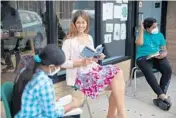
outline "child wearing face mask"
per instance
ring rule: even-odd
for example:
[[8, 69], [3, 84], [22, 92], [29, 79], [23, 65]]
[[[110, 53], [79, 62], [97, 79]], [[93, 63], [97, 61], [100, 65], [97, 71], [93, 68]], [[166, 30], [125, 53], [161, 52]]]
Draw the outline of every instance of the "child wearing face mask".
[[[172, 72], [172, 70], [167, 58], [167, 55], [166, 42], [162, 33], [158, 31], [157, 23], [156, 19], [152, 18], [146, 18], [143, 23], [141, 23], [140, 31], [135, 43], [136, 43], [137, 47], [136, 56], [136, 62], [138, 66], [142, 71], [148, 83], [156, 94], [157, 96], [157, 98], [153, 100], [154, 104], [164, 110], [169, 110], [172, 104], [169, 97], [165, 94], [167, 94], [168, 86], [169, 88]], [[160, 81], [160, 83], [157, 82], [156, 77], [155, 77], [153, 72], [153, 68], [159, 70], [162, 75]], [[160, 53], [153, 57], [154, 58], [147, 59], [148, 55], [154, 54], [158, 53]]]
[[[22, 96], [20, 96], [19, 100], [15, 101], [13, 98], [15, 98], [15, 95], [13, 91], [12, 99], [12, 108], [13, 113], [12, 113], [15, 118], [47, 118], [54, 118], [63, 117], [64, 114], [69, 111], [77, 107], [78, 100], [77, 100], [73, 98], [73, 101], [71, 103], [64, 106], [58, 106], [56, 103], [54, 89], [53, 83], [51, 79], [47, 76], [49, 75], [51, 76], [57, 73], [60, 69], [60, 65], [62, 65], [65, 61], [65, 55], [63, 51], [59, 49], [56, 45], [52, 44], [48, 44], [39, 55], [35, 55], [34, 58], [29, 64], [26, 68], [22, 69], [17, 81], [19, 80], [22, 82], [18, 82], [18, 87], [14, 86], [15, 91], [18, 92], [18, 89], [22, 94]], [[25, 86], [21, 84], [26, 84], [23, 91], [20, 87], [21, 87]], [[21, 100], [21, 102], [18, 101]]]

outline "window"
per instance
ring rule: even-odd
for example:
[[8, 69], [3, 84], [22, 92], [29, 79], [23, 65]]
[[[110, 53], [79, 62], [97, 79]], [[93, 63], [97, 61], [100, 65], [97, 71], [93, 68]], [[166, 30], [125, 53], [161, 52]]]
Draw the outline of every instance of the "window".
[[22, 21], [22, 24], [27, 24], [32, 22], [32, 20], [29, 15], [29, 14], [24, 12], [20, 12], [20, 16]]
[[[10, 37], [14, 39], [15, 40], [6, 40], [3, 45], [2, 52], [4, 55], [2, 55], [2, 59], [5, 60], [6, 68], [8, 73], [9, 68], [10, 69], [15, 69], [13, 70], [14, 72], [16, 67], [17, 67], [19, 63], [14, 63], [15, 61], [13, 60], [16, 60], [16, 62], [20, 62], [19, 58], [16, 58], [13, 54], [16, 54], [16, 50], [17, 48], [19, 52], [20, 50], [21, 58], [23, 58], [27, 55], [31, 55], [31, 43], [29, 43], [29, 39], [35, 39], [31, 41], [35, 41], [32, 43], [39, 42], [39, 46], [37, 47], [33, 47], [36, 48], [32, 51], [35, 51], [37, 55], [42, 49], [44, 47], [47, 45], [47, 40], [46, 36], [45, 29], [41, 23], [38, 23], [41, 22], [42, 22], [40, 17], [41, 16], [37, 15], [44, 12], [46, 8], [45, 5], [45, 1], [22, 1], [16, 0], [18, 1], [10, 1], [10, 6], [16, 10], [14, 11], [18, 11], [18, 14], [12, 16], [9, 12], [4, 12], [4, 16], [7, 18], [3, 20], [4, 31], [5, 29], [9, 30], [9, 28], [13, 29], [14, 30], [21, 31], [23, 32], [19, 34], [23, 34], [25, 35], [18, 37], [20, 38], [16, 38]], [[11, 51], [12, 55], [10, 55], [7, 53], [9, 53], [8, 49], [9, 50]], [[22, 40], [17, 41], [17, 39], [21, 39], [22, 37]], [[38, 21], [38, 22], [32, 23], [34, 21]], [[7, 54], [9, 55], [7, 56], [6, 56]], [[10, 70], [11, 71], [12, 73], [12, 70]]]
[[93, 36], [94, 39], [94, 29], [95, 23], [94, 25], [95, 21], [95, 14], [94, 9], [95, 9], [94, 5], [94, 1], [80, 1], [76, 0], [74, 1], [56, 1], [56, 13], [59, 19], [59, 21], [62, 27], [65, 32], [68, 32], [71, 22], [71, 20], [73, 13], [77, 10], [83, 10], [87, 12], [90, 18], [90, 27], [89, 25], [90, 29], [89, 34]]
[[39, 15], [41, 11], [41, 9], [44, 9], [46, 7], [42, 5], [44, 5], [44, 1], [16, 1], [17, 3], [17, 8], [21, 10], [27, 10], [37, 12]]
[[36, 14], [30, 14], [30, 15], [32, 22], [40, 22], [40, 21], [37, 16]]
[[128, 14], [128, 4], [127, 2], [117, 1], [104, 1], [100, 4], [102, 5], [102, 9], [101, 28], [101, 43], [104, 44], [105, 50], [106, 60], [105, 58], [104, 62], [111, 60], [114, 60], [125, 56], [125, 48], [126, 36], [127, 32], [126, 29], [126, 25]]

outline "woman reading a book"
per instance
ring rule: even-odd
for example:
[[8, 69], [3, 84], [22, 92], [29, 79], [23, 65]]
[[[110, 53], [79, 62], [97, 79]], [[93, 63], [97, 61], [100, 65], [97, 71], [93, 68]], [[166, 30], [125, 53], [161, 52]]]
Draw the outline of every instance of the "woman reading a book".
[[116, 115], [116, 111], [117, 113], [118, 118], [126, 118], [124, 99], [125, 83], [122, 70], [121, 70], [117, 67], [115, 65], [111, 65], [101, 66], [96, 63], [99, 60], [101, 60], [105, 57], [103, 53], [99, 58], [94, 57], [90, 58], [86, 58], [80, 55], [82, 51], [85, 47], [88, 47], [94, 50], [94, 46], [92, 37], [88, 34], [89, 28], [89, 16], [83, 11], [77, 11], [73, 16], [72, 22], [70, 28], [70, 29], [63, 43], [63, 44], [62, 48], [65, 53], [66, 57], [66, 61], [62, 66], [62, 67], [67, 69], [66, 72], [66, 77], [67, 85], [73, 86], [84, 93], [85, 95], [94, 99], [104, 90], [110, 90], [112, 91], [110, 96], [109, 103], [109, 109], [107, 117], [110, 118], [114, 118]]
[[[155, 99], [153, 100], [154, 104], [165, 110], [167, 110], [171, 107], [167, 107], [167, 109], [164, 108], [159, 106], [159, 103], [162, 102], [166, 103], [169, 106], [171, 106], [171, 104], [170, 100], [166, 94], [169, 86], [172, 72], [171, 68], [167, 59], [166, 41], [165, 40], [163, 34], [158, 31], [158, 29], [156, 19], [152, 18], [146, 18], [143, 23], [141, 23], [140, 31], [135, 43], [136, 43], [137, 47], [136, 61], [139, 68], [140, 68], [144, 75], [148, 83], [156, 94], [157, 94], [157, 99]], [[162, 75], [160, 80], [160, 84], [159, 85], [153, 73], [153, 68], [157, 69]]]

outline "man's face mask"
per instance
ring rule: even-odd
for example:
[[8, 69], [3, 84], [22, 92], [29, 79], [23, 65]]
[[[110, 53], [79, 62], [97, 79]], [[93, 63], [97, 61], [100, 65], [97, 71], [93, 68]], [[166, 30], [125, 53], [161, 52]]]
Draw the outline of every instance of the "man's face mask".
[[157, 34], [159, 31], [157, 26], [156, 28], [155, 28], [150, 32], [153, 34]]
[[[56, 74], [60, 71], [60, 67], [56, 68], [54, 65], [50, 65], [52, 66], [49, 66], [49, 71], [48, 75], [50, 76], [54, 76]], [[53, 69], [51, 68], [54, 68], [54, 71], [52, 71]]]

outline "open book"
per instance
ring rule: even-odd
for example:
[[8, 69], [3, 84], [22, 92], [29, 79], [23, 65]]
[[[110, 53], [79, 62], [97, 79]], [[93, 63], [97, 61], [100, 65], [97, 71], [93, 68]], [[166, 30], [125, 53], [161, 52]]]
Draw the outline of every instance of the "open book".
[[[60, 98], [58, 102], [56, 102], [56, 106], [58, 107], [63, 106], [72, 102], [72, 96], [70, 95], [66, 95], [68, 96], [65, 96], [61, 98]], [[76, 108], [64, 114], [64, 116], [68, 116], [81, 114], [83, 112], [81, 108]]]
[[100, 57], [102, 52], [103, 52], [104, 47], [101, 45], [103, 44], [99, 45], [98, 45], [95, 50], [92, 49], [86, 46], [85, 46], [80, 54], [81, 56], [86, 58], [90, 58], [94, 57], [95, 58], [99, 58]]
[[148, 55], [146, 59], [148, 60], [155, 57], [160, 55], [160, 53], [158, 52], [154, 53], [153, 53], [149, 55]]

